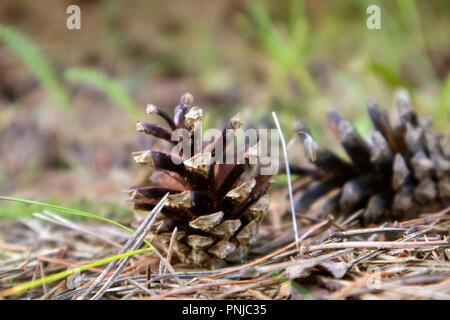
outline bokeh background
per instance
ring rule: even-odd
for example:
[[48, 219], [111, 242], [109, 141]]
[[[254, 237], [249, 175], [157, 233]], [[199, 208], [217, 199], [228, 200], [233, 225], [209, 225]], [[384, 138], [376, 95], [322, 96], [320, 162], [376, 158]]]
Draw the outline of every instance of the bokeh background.
[[[246, 124], [274, 127], [269, 111], [277, 111], [287, 136], [292, 136], [292, 122], [296, 119], [307, 121], [312, 127], [315, 139], [324, 144], [334, 146], [325, 117], [328, 107], [333, 106], [353, 121], [363, 134], [371, 129], [365, 106], [367, 98], [373, 98], [392, 113], [396, 94], [401, 90], [408, 89], [413, 105], [423, 114], [428, 115], [445, 134], [449, 134], [450, 94], [450, 2], [401, 0], [392, 1], [332, 0], [315, 1], [203, 0], [190, 1], [50, 0], [0, 0], [0, 194], [50, 202], [114, 217], [130, 214], [124, 189], [143, 180], [147, 173], [133, 163], [129, 153], [153, 145], [152, 139], [135, 133], [135, 121], [147, 118], [145, 107], [150, 102], [170, 112], [184, 92], [192, 93], [197, 104], [205, 109], [208, 125], [220, 127], [225, 118], [240, 112]], [[81, 7], [81, 30], [68, 30], [66, 9], [72, 3]], [[381, 8], [381, 30], [368, 30], [366, 8], [373, 3]], [[19, 204], [0, 203], [0, 218], [14, 218], [30, 211]]]

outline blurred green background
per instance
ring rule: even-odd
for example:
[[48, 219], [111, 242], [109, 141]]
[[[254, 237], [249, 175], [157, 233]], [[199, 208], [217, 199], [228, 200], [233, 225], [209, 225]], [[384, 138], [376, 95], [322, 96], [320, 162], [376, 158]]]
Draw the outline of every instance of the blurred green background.
[[[373, 98], [392, 113], [395, 95], [404, 88], [409, 91], [413, 105], [424, 115], [428, 115], [445, 134], [449, 134], [450, 94], [450, 1], [364, 1], [360, 0], [332, 1], [239, 1], [235, 0], [195, 1], [82, 0], [77, 1], [47, 0], [36, 1], [2, 0], [0, 5], [0, 194], [47, 201], [77, 208], [83, 208], [113, 216], [130, 213], [123, 190], [143, 180], [146, 174], [131, 161], [130, 152], [151, 146], [155, 140], [135, 134], [135, 121], [146, 119], [145, 106], [150, 102], [171, 112], [184, 92], [192, 92], [196, 103], [205, 109], [208, 125], [220, 127], [224, 119], [240, 111], [245, 124], [274, 127], [269, 111], [276, 110], [290, 139], [293, 119], [305, 120], [312, 126], [314, 137], [322, 144], [334, 144], [324, 117], [329, 106], [333, 106], [354, 122], [362, 134], [372, 129], [365, 108], [366, 99]], [[81, 7], [81, 30], [68, 30], [66, 9], [72, 3]], [[373, 3], [381, 8], [381, 30], [368, 30], [366, 8]], [[24, 206], [0, 203], [0, 217], [14, 217], [26, 211]]]

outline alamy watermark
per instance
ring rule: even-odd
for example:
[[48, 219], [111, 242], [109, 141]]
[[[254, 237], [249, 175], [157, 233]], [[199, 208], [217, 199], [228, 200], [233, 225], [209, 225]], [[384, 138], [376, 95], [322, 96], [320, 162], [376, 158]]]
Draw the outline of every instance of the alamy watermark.
[[[66, 18], [66, 27], [70, 30], [81, 30], [81, 8], [77, 5], [69, 5], [66, 10], [66, 13], [70, 15]], [[366, 13], [370, 15], [366, 21], [366, 25], [369, 30], [381, 29], [381, 10], [379, 6], [374, 4], [367, 6]]]
[[69, 5], [66, 10], [66, 13], [70, 15], [66, 18], [66, 26], [69, 30], [73, 30], [75, 29], [80, 30], [81, 28], [81, 10], [79, 6], [77, 5]]
[[379, 6], [377, 5], [371, 5], [367, 7], [366, 13], [371, 15], [367, 18], [366, 23], [366, 25], [369, 30], [380, 29], [381, 29], [381, 11]]

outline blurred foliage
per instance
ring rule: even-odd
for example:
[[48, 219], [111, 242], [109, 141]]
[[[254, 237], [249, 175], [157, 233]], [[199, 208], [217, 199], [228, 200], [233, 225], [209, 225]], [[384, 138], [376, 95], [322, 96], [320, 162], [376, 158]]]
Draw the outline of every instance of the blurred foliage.
[[435, 118], [438, 125], [445, 130], [448, 130], [450, 117], [450, 74], [449, 74], [445, 83], [442, 88], [442, 94], [437, 106], [436, 111]]
[[[338, 1], [324, 1], [319, 4], [312, 1], [296, 0], [281, 2], [266, 0], [254, 0], [241, 4], [220, 2], [205, 9], [215, 13], [200, 20], [203, 11], [189, 11], [183, 16], [183, 10], [189, 10], [188, 5], [174, 4], [159, 7], [155, 4], [142, 4], [132, 0], [129, 4], [115, 0], [98, 1], [101, 34], [107, 46], [107, 57], [113, 55], [117, 63], [116, 71], [120, 66], [137, 67], [133, 75], [127, 74], [127, 81], [137, 85], [148, 78], [184, 77], [195, 82], [186, 86], [198, 92], [222, 96], [239, 89], [241, 98], [248, 94], [242, 90], [255, 90], [247, 83], [249, 79], [243, 72], [249, 73], [270, 70], [255, 82], [257, 101], [268, 109], [277, 109], [285, 126], [290, 127], [293, 116], [306, 118], [314, 128], [323, 126], [323, 116], [328, 104], [334, 104], [366, 130], [364, 105], [367, 98], [372, 97], [386, 104], [400, 87], [408, 89], [413, 99], [425, 111], [435, 115], [441, 129], [449, 115], [448, 105], [440, 99], [444, 79], [438, 79], [430, 59], [432, 50], [441, 52], [450, 50], [445, 30], [449, 23], [443, 20], [449, 12], [449, 5], [442, 1], [425, 4], [410, 0], [382, 1], [377, 3], [381, 8], [382, 30], [368, 30], [365, 25], [367, 17], [366, 10], [371, 1], [349, 0], [344, 5]], [[123, 81], [116, 82], [84, 67], [66, 72], [70, 79], [88, 83], [105, 91], [107, 95], [133, 115], [136, 108], [135, 102], [119, 86]], [[56, 84], [57, 77], [50, 74], [49, 62], [38, 63], [47, 71], [35, 71], [50, 90], [66, 95], [66, 90]], [[250, 99], [243, 98], [232, 106], [236, 109], [249, 106]], [[213, 101], [219, 106], [231, 104], [220, 98]], [[246, 69], [240, 70], [241, 64], [238, 57], [246, 61]], [[141, 20], [145, 12], [149, 13], [148, 23]], [[125, 20], [133, 12], [136, 21]], [[228, 41], [220, 42], [223, 30]], [[152, 37], [143, 34], [146, 25]], [[233, 43], [229, 41], [226, 33], [232, 33]], [[266, 52], [266, 60], [256, 59]], [[37, 50], [20, 50], [20, 54]], [[431, 20], [437, 12], [439, 18]]]
[[295, 293], [301, 296], [305, 300], [314, 300], [314, 298], [312, 294], [303, 286], [301, 285], [297, 282], [293, 280], [290, 280], [290, 284]]
[[[88, 200], [80, 200], [80, 199], [69, 201], [62, 199], [52, 199], [46, 202], [55, 206], [64, 206], [74, 211], [95, 212], [100, 216], [106, 218], [112, 218], [129, 219], [133, 217], [133, 210], [128, 206], [115, 203], [106, 203], [96, 204]], [[42, 212], [42, 206], [37, 204], [31, 204], [19, 202], [12, 202], [0, 201], [0, 220], [2, 219], [13, 220], [19, 217], [31, 217], [33, 213]], [[80, 216], [68, 216], [73, 220], [83, 221], [87, 218]]]
[[308, 66], [311, 44], [311, 39], [309, 35], [309, 26], [305, 14], [304, 2], [297, 0], [291, 0], [287, 9], [288, 15], [283, 24], [283, 32], [277, 28], [271, 18], [267, 7], [260, 1], [251, 1], [247, 16], [243, 15], [238, 16], [238, 22], [242, 28], [254, 36], [264, 47], [268, 52], [275, 65], [275, 74], [271, 79], [274, 90], [282, 92], [289, 87], [288, 82], [290, 77], [296, 80], [296, 85], [301, 87], [304, 91], [306, 96], [319, 96], [320, 92], [309, 70]]
[[[381, 8], [382, 30], [370, 30], [365, 27], [366, 16], [365, 9], [372, 1], [348, 1], [344, 7], [341, 3], [330, 1], [316, 11], [311, 10], [305, 13], [305, 6], [302, 2], [294, 1], [279, 16], [278, 25], [269, 19], [269, 1], [264, 5], [259, 0], [251, 1], [249, 10], [251, 19], [244, 20], [246, 25], [251, 24], [258, 30], [257, 35], [272, 58], [275, 70], [284, 72], [283, 79], [288, 79], [286, 74], [300, 69], [309, 76], [297, 78], [300, 88], [319, 88], [320, 96], [312, 94], [316, 90], [304, 90], [302, 95], [289, 95], [286, 100], [294, 104], [293, 110], [304, 112], [308, 118], [308, 110], [300, 106], [312, 106], [325, 97], [332, 97], [346, 113], [345, 107], [340, 105], [346, 101], [335, 97], [346, 96], [348, 91], [359, 91], [351, 102], [352, 112], [346, 114], [356, 121], [357, 126], [364, 130], [368, 130], [365, 109], [365, 100], [369, 97], [379, 98], [381, 85], [384, 96], [391, 97], [400, 88], [407, 88], [413, 97], [413, 102], [419, 102], [420, 108], [431, 102], [431, 106], [421, 111], [440, 110], [441, 118], [435, 118], [442, 129], [446, 130], [445, 119], [449, 119], [450, 106], [448, 101], [440, 104], [436, 98], [439, 94], [440, 85], [429, 59], [429, 48], [435, 46], [449, 50], [444, 28], [438, 28], [432, 23], [426, 24], [428, 35], [431, 29], [436, 43], [432, 45], [422, 29], [421, 18], [415, 1], [381, 2], [377, 3]], [[308, 71], [317, 63], [316, 58], [322, 56], [327, 60], [320, 63], [328, 67], [331, 71], [318, 76]], [[323, 126], [323, 120], [318, 119], [317, 115], [323, 117], [323, 112], [327, 109], [321, 104], [319, 112], [313, 116], [312, 122], [320, 121]], [[427, 23], [437, 9], [431, 6], [422, 12], [427, 15]], [[438, 7], [447, 7], [444, 13], [449, 13], [448, 6], [438, 2], [432, 4]], [[320, 78], [328, 78], [324, 85], [320, 83]], [[315, 9], [311, 2], [307, 2], [309, 9]], [[287, 83], [281, 83], [281, 87], [288, 88]], [[343, 63], [339, 60], [342, 56], [341, 49], [344, 54]], [[279, 28], [284, 31], [285, 37], [280, 34]], [[324, 15], [316, 17], [317, 11]], [[382, 102], [386, 102], [386, 97], [382, 97]], [[330, 80], [337, 83], [329, 85]], [[355, 80], [362, 83], [355, 84]], [[359, 15], [354, 14], [359, 11]]]
[[49, 92], [58, 104], [64, 107], [67, 107], [69, 103], [68, 93], [61, 82], [58, 76], [47, 59], [40, 51], [37, 45], [26, 36], [13, 28], [0, 25], [0, 40], [6, 44], [11, 50], [23, 60], [36, 77]]
[[107, 76], [103, 73], [93, 69], [83, 68], [73, 68], [65, 71], [64, 76], [69, 82], [81, 82], [95, 87], [103, 92], [109, 97], [111, 101], [124, 109], [128, 113], [134, 117], [139, 115], [138, 108], [124, 87], [117, 80]]
[[[223, 120], [239, 112], [248, 126], [274, 127], [269, 111], [276, 110], [287, 139], [293, 135], [291, 128], [293, 120], [300, 119], [309, 123], [313, 136], [321, 144], [330, 144], [334, 140], [327, 126], [325, 113], [331, 104], [353, 122], [363, 134], [372, 128], [365, 105], [367, 99], [372, 98], [390, 111], [395, 95], [400, 89], [407, 89], [416, 108], [422, 113], [429, 115], [445, 133], [449, 133], [450, 109], [450, 44], [447, 37], [450, 26], [450, 1], [376, 1], [381, 10], [381, 30], [370, 30], [366, 27], [367, 7], [375, 2], [369, 0], [323, 1], [301, 0], [278, 1], [272, 0], [252, 0], [243, 2], [236, 0], [182, 2], [101, 0], [80, 2], [82, 13], [82, 31], [67, 31], [64, 26], [65, 3], [55, 0], [49, 0], [50, 6], [39, 6], [30, 1], [5, 0], [0, 3], [0, 16], [5, 26], [0, 26], [0, 43], [15, 53], [60, 106], [79, 103], [73, 110], [91, 119], [97, 116], [104, 126], [117, 128], [123, 126], [122, 109], [134, 119], [144, 111], [146, 103], [153, 103], [171, 111], [183, 92], [191, 92], [195, 98], [195, 103], [206, 109], [207, 123], [205, 127], [223, 125]], [[104, 92], [102, 103], [119, 106], [121, 110], [111, 108], [106, 121], [103, 109], [99, 106], [97, 113], [88, 107], [101, 105], [91, 92]], [[115, 144], [117, 139], [100, 135], [95, 137], [96, 145]], [[6, 114], [7, 108], [1, 109], [0, 130], [7, 125]], [[75, 84], [94, 89], [87, 94], [73, 89]], [[0, 186], [12, 178], [0, 173]], [[134, 144], [135, 132], [130, 132], [130, 144]], [[86, 129], [78, 131], [80, 136], [86, 135]], [[23, 174], [39, 169], [38, 162], [33, 169]], [[62, 130], [61, 135], [73, 135]], [[65, 142], [78, 138], [70, 136]], [[54, 70], [62, 70], [61, 76]], [[65, 118], [61, 123], [73, 120]]]

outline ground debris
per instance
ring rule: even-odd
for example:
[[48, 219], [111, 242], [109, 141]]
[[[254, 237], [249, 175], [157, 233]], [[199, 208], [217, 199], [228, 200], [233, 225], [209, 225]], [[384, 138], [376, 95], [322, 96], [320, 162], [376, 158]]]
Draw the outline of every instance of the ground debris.
[[[343, 218], [331, 218], [316, 222], [312, 219], [299, 230], [299, 245], [297, 250], [293, 233], [288, 243], [281, 241], [292, 228], [288, 223], [279, 225], [280, 230], [270, 231], [273, 226], [269, 224], [263, 225], [256, 248], [268, 248], [267, 243], [275, 244], [269, 253], [265, 250], [254, 250], [242, 264], [215, 270], [195, 269], [168, 257], [169, 246], [161, 243], [157, 246], [158, 254], [150, 251], [133, 257], [105, 292], [102, 299], [450, 299], [450, 264], [448, 234], [450, 223], [449, 209], [437, 213], [423, 215], [411, 220], [361, 228], [357, 222]], [[92, 231], [100, 229], [98, 224], [74, 222], [56, 223], [58, 219], [42, 221], [42, 214], [34, 217], [40, 220], [4, 223], [0, 226], [0, 292], [13, 286], [70, 269], [117, 254], [117, 244], [123, 245], [127, 238], [124, 234], [115, 232], [116, 227], [102, 225], [102, 237], [93, 237]], [[62, 280], [47, 283], [16, 294], [15, 299], [76, 299], [88, 288], [104, 269], [105, 265], [76, 273]], [[92, 291], [87, 299], [96, 294], [115, 271], [111, 271]]]

